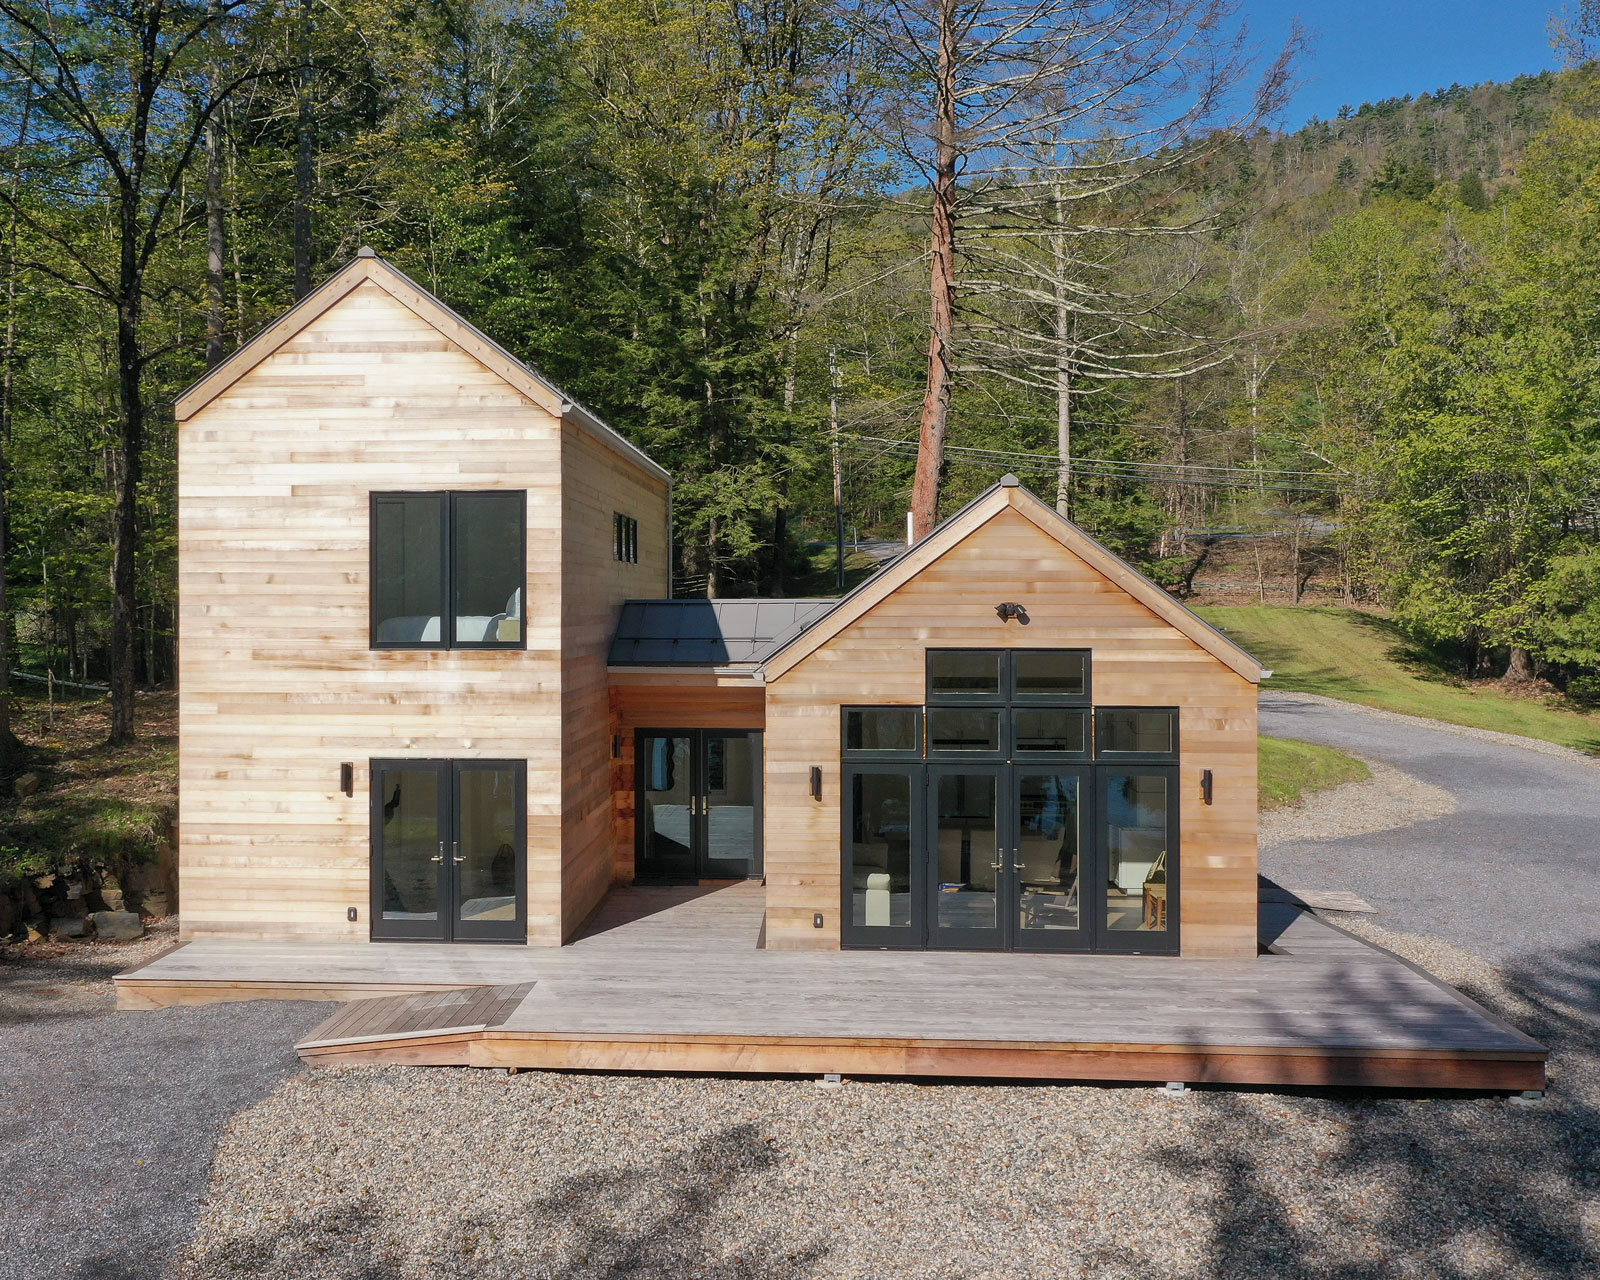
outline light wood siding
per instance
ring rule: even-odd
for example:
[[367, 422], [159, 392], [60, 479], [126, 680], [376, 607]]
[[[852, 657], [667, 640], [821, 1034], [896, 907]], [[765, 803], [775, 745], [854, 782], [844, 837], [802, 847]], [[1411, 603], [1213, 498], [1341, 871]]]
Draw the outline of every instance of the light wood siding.
[[[1180, 709], [1181, 943], [1184, 956], [1252, 957], [1256, 950], [1256, 687], [1016, 512], [1006, 508], [767, 687], [766, 792], [767, 946], [774, 948], [838, 948], [840, 941], [840, 706], [854, 703], [919, 704], [924, 701], [924, 650], [928, 647], [1087, 647], [1093, 651], [1093, 694], [1098, 705], [1176, 706]], [[1031, 623], [1002, 622], [994, 611], [1001, 600], [1025, 604]], [[1205, 806], [1200, 799], [1200, 772], [1208, 767], [1214, 773], [1214, 804]], [[810, 767], [823, 767], [823, 799], [811, 799]], [[825, 928], [813, 928], [812, 914], [821, 911]]]
[[[562, 929], [561, 475], [559, 422], [376, 285], [365, 281], [180, 426], [180, 841], [184, 935], [368, 937], [368, 759], [375, 757], [518, 758], [528, 761], [529, 940], [556, 944]], [[511, 489], [526, 490], [529, 645], [527, 651], [375, 651], [368, 648], [369, 491], [379, 489]], [[356, 765], [355, 796], [338, 791], [341, 761]]]
[[[613, 846], [613, 770], [606, 659], [622, 601], [629, 598], [664, 598], [670, 595], [669, 494], [665, 482], [604, 448], [588, 434], [569, 424], [564, 430], [561, 474], [563, 519], [562, 545], [564, 657], [562, 676], [562, 934], [569, 938], [599, 903], [612, 882], [616, 864]], [[614, 557], [613, 518], [619, 512], [638, 520], [638, 563], [623, 563]]]
[[610, 732], [621, 736], [621, 756], [611, 761], [613, 879], [630, 883], [635, 875], [635, 732], [640, 729], [764, 729], [764, 689], [745, 680], [734, 684], [710, 674], [612, 673]]

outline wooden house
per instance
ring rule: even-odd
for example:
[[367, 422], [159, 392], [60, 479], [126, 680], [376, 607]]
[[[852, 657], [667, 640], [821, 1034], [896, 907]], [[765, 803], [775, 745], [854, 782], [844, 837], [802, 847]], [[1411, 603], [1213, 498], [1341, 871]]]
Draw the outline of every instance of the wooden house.
[[1256, 952], [1256, 661], [1008, 477], [841, 600], [671, 600], [670, 477], [637, 449], [369, 250], [179, 399], [181, 864], [184, 935], [560, 944], [572, 937], [614, 883], [764, 882], [764, 947], [1094, 951], [1247, 958]]

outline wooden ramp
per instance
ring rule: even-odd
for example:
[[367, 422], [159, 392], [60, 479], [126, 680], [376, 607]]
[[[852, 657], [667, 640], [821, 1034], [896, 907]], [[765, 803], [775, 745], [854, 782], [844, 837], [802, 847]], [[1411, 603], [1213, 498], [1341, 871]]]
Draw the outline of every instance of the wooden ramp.
[[535, 986], [534, 982], [508, 986], [478, 986], [431, 993], [376, 997], [351, 1001], [309, 1034], [296, 1048], [302, 1059], [314, 1065], [333, 1059], [343, 1062], [380, 1062], [419, 1065], [468, 1065], [467, 1045], [480, 1034], [502, 1025]]

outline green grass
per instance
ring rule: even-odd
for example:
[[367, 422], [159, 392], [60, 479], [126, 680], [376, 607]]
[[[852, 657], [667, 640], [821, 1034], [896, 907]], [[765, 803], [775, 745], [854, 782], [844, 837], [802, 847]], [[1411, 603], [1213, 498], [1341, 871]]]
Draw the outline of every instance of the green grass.
[[1451, 673], [1446, 664], [1387, 619], [1351, 609], [1274, 606], [1214, 606], [1197, 610], [1274, 672], [1263, 688], [1315, 693], [1347, 701], [1461, 725], [1528, 736], [1600, 754], [1600, 713], [1576, 710], [1555, 695], [1519, 695], [1467, 681]]
[[[829, 597], [843, 594], [837, 586], [836, 549], [832, 542], [813, 542], [806, 545], [808, 568], [786, 585], [787, 594], [799, 597]], [[877, 571], [880, 562], [862, 552], [852, 551], [847, 543], [845, 565], [845, 592], [850, 590]]]
[[1258, 791], [1260, 808], [1266, 810], [1294, 803], [1307, 794], [1370, 776], [1368, 768], [1361, 760], [1335, 749], [1295, 739], [1283, 739], [1262, 736], [1259, 740], [1259, 772]]

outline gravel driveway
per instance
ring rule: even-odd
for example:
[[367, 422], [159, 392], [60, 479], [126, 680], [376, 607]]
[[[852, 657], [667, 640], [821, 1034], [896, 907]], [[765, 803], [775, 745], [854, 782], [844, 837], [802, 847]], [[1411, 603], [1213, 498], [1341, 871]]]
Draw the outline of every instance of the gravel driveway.
[[1393, 930], [1444, 938], [1499, 964], [1520, 964], [1532, 957], [1596, 946], [1600, 941], [1600, 764], [1570, 760], [1499, 741], [1468, 736], [1421, 721], [1372, 713], [1359, 707], [1267, 693], [1260, 698], [1262, 733], [1305, 739], [1387, 762], [1457, 797], [1455, 812], [1404, 828], [1333, 840], [1289, 842], [1262, 851], [1261, 872], [1294, 889], [1351, 890], [1379, 909], [1382, 923]]
[[138, 945], [69, 944], [52, 955], [7, 948], [0, 956], [0, 1147], [6, 1182], [0, 1205], [0, 1278], [145, 1279], [169, 1274], [189, 1239], [206, 1191], [215, 1142], [228, 1117], [262, 1099], [285, 1078], [302, 1070], [292, 1048], [295, 1038], [327, 1015], [327, 1005], [298, 1003], [229, 1004], [120, 1015], [112, 1012], [111, 975], [145, 958]]

